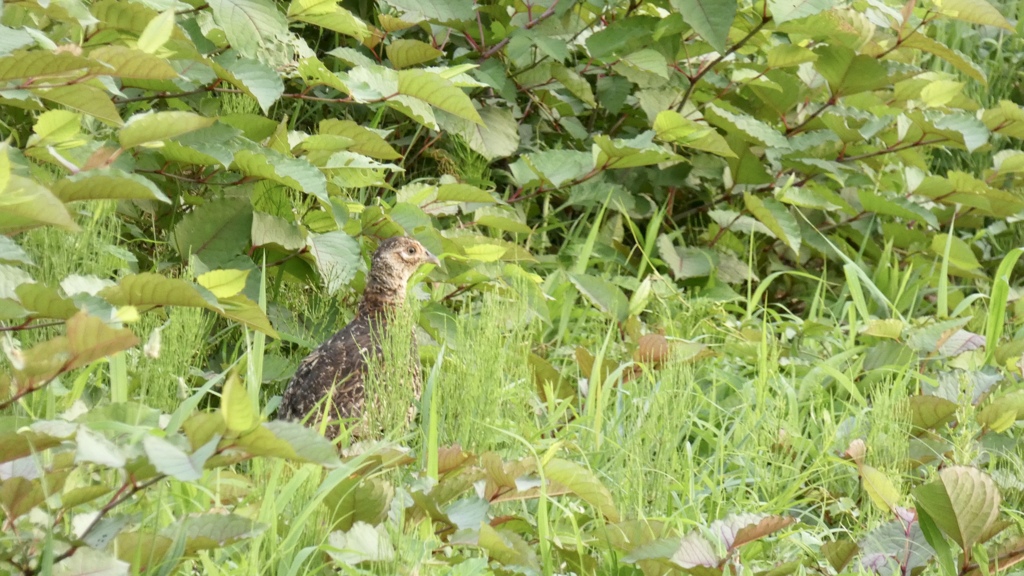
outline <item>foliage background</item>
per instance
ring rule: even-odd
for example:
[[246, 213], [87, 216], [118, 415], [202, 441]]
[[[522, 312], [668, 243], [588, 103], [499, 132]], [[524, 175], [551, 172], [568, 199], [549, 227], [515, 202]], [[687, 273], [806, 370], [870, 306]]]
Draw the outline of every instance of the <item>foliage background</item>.
[[[1020, 419], [1024, 419], [1017, 268], [1024, 165], [1018, 5], [978, 1], [686, 0], [617, 3], [424, 1], [6, 1], [0, 20], [0, 132], [0, 308], [5, 356], [0, 393], [0, 565], [24, 573], [148, 572], [295, 573], [334, 569], [362, 572], [690, 573], [999, 572], [1022, 559]], [[301, 356], [349, 319], [377, 238], [411, 234], [445, 261], [411, 291], [429, 377], [416, 430], [392, 429], [387, 442], [342, 454], [304, 428], [271, 420], [281, 390]], [[381, 394], [397, 388], [384, 371]]]

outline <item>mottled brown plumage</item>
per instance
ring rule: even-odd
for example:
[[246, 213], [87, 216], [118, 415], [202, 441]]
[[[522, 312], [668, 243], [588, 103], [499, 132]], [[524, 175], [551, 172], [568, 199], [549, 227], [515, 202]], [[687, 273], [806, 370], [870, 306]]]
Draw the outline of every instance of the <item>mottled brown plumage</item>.
[[[372, 356], [379, 359], [382, 353], [382, 342], [397, 309], [404, 304], [408, 279], [424, 263], [439, 264], [439, 260], [415, 240], [405, 237], [394, 237], [383, 241], [373, 255], [364, 293], [355, 317], [351, 322], [308, 355], [302, 362], [285, 390], [278, 414], [279, 419], [300, 420], [313, 413], [306, 423], [317, 428], [325, 417], [329, 422], [326, 432], [327, 438], [335, 438], [340, 431], [339, 420], [359, 418], [363, 415], [366, 393], [365, 382], [368, 358]], [[411, 381], [415, 397], [420, 397], [420, 368], [413, 338]]]

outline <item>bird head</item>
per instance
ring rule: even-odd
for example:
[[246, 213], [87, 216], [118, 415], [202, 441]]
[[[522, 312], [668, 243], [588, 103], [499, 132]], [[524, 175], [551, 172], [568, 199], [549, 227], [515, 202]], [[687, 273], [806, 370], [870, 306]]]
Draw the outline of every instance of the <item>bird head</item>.
[[410, 278], [423, 263], [440, 264], [438, 258], [429, 252], [424, 246], [414, 239], [407, 237], [392, 237], [381, 242], [373, 255], [363, 302], [368, 305], [400, 304], [404, 301], [407, 284]]

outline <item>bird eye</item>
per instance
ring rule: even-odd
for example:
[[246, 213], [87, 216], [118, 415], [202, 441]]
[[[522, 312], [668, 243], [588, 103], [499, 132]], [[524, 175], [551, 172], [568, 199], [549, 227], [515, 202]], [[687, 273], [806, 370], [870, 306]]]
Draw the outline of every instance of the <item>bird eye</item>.
[[407, 253], [411, 255], [414, 254], [415, 254], [416, 250], [415, 247], [410, 247], [407, 249]]

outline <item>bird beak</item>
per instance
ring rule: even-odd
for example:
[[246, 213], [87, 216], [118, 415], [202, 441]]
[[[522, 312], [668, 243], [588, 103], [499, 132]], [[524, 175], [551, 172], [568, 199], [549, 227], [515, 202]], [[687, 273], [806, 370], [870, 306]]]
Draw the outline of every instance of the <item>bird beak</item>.
[[427, 252], [427, 258], [426, 262], [429, 263], [433, 264], [436, 266], [440, 266], [440, 261], [437, 256], [434, 255], [428, 251]]

